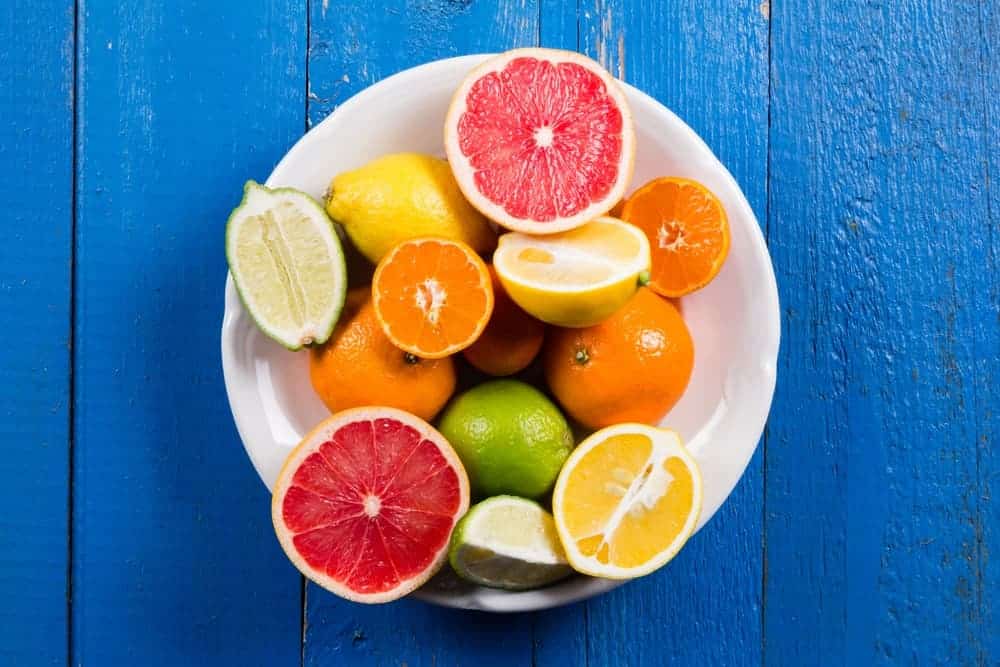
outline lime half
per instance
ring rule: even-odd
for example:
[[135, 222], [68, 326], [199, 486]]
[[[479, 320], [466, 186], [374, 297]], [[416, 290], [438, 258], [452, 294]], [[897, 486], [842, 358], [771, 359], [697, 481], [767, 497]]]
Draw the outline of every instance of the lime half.
[[450, 564], [459, 576], [479, 585], [510, 590], [526, 590], [540, 587], [572, 574], [559, 540], [552, 516], [535, 502], [512, 496], [497, 496], [475, 504], [457, 525], [452, 537], [449, 555]]
[[229, 216], [226, 232], [226, 250], [230, 271], [243, 303], [258, 326], [264, 333], [288, 349], [296, 350], [306, 345], [325, 342], [329, 337], [343, 307], [347, 282], [343, 250], [331, 222], [318, 202], [304, 193], [290, 188], [270, 189], [248, 180], [240, 205]]

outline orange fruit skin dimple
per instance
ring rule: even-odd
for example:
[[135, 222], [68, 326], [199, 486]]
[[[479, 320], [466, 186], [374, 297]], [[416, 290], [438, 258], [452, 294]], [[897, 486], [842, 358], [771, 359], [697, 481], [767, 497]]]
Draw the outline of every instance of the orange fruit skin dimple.
[[439, 359], [463, 350], [474, 342], [483, 332], [493, 311], [494, 297], [490, 276], [485, 263], [466, 243], [431, 237], [409, 240], [395, 246], [381, 261], [376, 269], [372, 284], [373, 301], [377, 318], [385, 334], [396, 347], [425, 359]]
[[454, 363], [450, 358], [435, 360], [419, 359], [395, 347], [385, 335], [376, 317], [369, 288], [365, 287], [349, 291], [343, 313], [332, 336], [327, 343], [311, 350], [309, 358], [310, 377], [314, 390], [332, 414], [350, 408], [371, 405], [381, 405], [402, 409], [428, 421], [440, 411], [453, 393], [456, 382]]
[[652, 255], [651, 279], [648, 286], [663, 296], [680, 297], [706, 286], [720, 271], [727, 257], [730, 245], [730, 232], [726, 213], [719, 199], [702, 184], [689, 179], [670, 177], [661, 177], [648, 182], [627, 198], [620, 211], [620, 218], [642, 229], [649, 241]]
[[518, 372], [529, 366], [540, 350], [544, 339], [545, 325], [529, 315], [513, 302], [504, 290], [492, 266], [489, 266], [494, 294], [494, 310], [485, 330], [477, 341], [463, 351], [464, 356], [475, 367], [485, 373], [495, 376], [507, 376]]
[[543, 354], [544, 373], [549, 387], [568, 414], [585, 426], [593, 429], [628, 422], [656, 425], [678, 401], [688, 385], [694, 364], [694, 346], [688, 329], [676, 307], [647, 288], [640, 288], [634, 297], [609, 319], [588, 328], [551, 328], [547, 334]]

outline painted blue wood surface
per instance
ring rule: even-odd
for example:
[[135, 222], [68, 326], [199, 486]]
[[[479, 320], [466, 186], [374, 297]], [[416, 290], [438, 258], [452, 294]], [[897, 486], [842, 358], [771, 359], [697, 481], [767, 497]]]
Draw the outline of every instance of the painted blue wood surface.
[[271, 529], [268, 495], [244, 455], [230, 416], [222, 382], [218, 341], [226, 267], [223, 250], [223, 225], [247, 178], [263, 178], [305, 128], [305, 15], [303, 2], [260, 0], [233, 8], [213, 3], [177, 3], [164, 0], [141, 3], [81, 2], [79, 28], [79, 103], [77, 189], [74, 524], [73, 529], [73, 665], [278, 665], [298, 663], [301, 643], [301, 580], [282, 554]]
[[[648, 665], [998, 664], [1000, 627], [993, 603], [1000, 576], [1000, 457], [992, 451], [1000, 436], [1000, 276], [1000, 193], [993, 183], [1000, 171], [1000, 2], [872, 2], [581, 0], [397, 0], [379, 5], [351, 0], [258, 0], [235, 7], [185, 2], [108, 3], [80, 0], [75, 44], [73, 2], [51, 1], [0, 7], [0, 190], [7, 212], [0, 227], [0, 309], [7, 317], [0, 345], [0, 434], [7, 454], [0, 463], [0, 664], [172, 664]], [[781, 291], [784, 335], [776, 400], [764, 446], [728, 503], [668, 568], [598, 599], [549, 612], [510, 616], [455, 612], [409, 601], [374, 608], [348, 604], [311, 586], [305, 592], [271, 535], [266, 493], [243, 455], [224, 399], [217, 347], [225, 266], [220, 228], [246, 177], [262, 178], [299, 135], [355, 92], [391, 73], [436, 58], [538, 43], [582, 50], [667, 104], [698, 131], [735, 174], [767, 232]], [[73, 517], [67, 503], [71, 464]]]
[[1000, 473], [988, 453], [988, 437], [996, 432], [997, 273], [987, 167], [997, 144], [985, 121], [984, 95], [998, 96], [985, 80], [981, 57], [984, 42], [997, 40], [983, 28], [980, 3], [940, 1], [885, 4], [848, 2], [773, 3], [770, 177], [771, 246], [781, 292], [785, 324], [778, 396], [771, 417], [766, 469], [767, 549], [765, 657], [768, 664], [997, 664], [996, 625], [990, 621], [995, 588], [986, 587], [987, 535], [995, 536], [997, 510], [983, 483]]
[[980, 4], [980, 33], [982, 37], [978, 71], [982, 84], [983, 117], [984, 187], [988, 219], [976, 227], [986, 243], [987, 268], [981, 271], [974, 294], [977, 306], [976, 329], [980, 349], [976, 372], [977, 413], [979, 417], [978, 452], [978, 501], [980, 509], [979, 528], [982, 532], [977, 551], [980, 567], [982, 597], [979, 610], [985, 655], [989, 660], [1000, 661], [1000, 610], [995, 608], [996, 592], [1000, 590], [1000, 513], [1000, 454], [994, 449], [1000, 441], [1000, 344], [997, 331], [1000, 326], [1000, 277], [997, 270], [1000, 265], [1000, 142], [1000, 39], [1000, 2], [993, 1]]
[[67, 650], [69, 422], [71, 268], [73, 192], [73, 61], [74, 17], [72, 0], [48, 0], [36, 3], [31, 13], [10, 2], [0, 5], [0, 203], [0, 318], [0, 452], [0, 651], [1, 665], [65, 665]]

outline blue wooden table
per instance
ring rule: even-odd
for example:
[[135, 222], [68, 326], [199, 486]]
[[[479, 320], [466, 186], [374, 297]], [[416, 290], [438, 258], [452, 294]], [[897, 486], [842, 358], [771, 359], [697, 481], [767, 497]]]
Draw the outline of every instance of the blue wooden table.
[[[0, 13], [0, 665], [686, 665], [1000, 665], [1000, 456], [992, 452], [1000, 432], [1000, 5], [993, 0], [247, 0], [241, 3], [152, 0], [4, 0]], [[431, 59], [534, 44], [579, 49], [672, 108], [701, 134], [739, 180], [766, 233], [781, 292], [783, 337], [776, 400], [762, 445], [728, 504], [666, 569], [603, 597], [555, 611], [509, 616], [457, 612], [408, 601], [372, 608], [345, 603], [304, 582], [282, 555], [270, 527], [268, 495], [242, 451], [224, 396], [218, 342], [225, 272], [222, 225], [246, 178], [263, 179], [296, 138], [354, 93], [385, 76]]]

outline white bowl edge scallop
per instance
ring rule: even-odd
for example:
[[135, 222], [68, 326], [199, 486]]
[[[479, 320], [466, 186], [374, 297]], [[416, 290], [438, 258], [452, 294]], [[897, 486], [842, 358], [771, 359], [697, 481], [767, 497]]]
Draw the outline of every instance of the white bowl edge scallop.
[[[736, 181], [697, 134], [666, 107], [634, 87], [623, 83], [639, 136], [632, 190], [656, 175], [675, 175], [697, 179], [714, 191], [728, 211], [732, 237], [730, 255], [718, 277], [707, 288], [681, 300], [681, 308], [696, 344], [695, 367], [687, 392], [661, 424], [678, 430], [700, 465], [704, 480], [704, 504], [696, 532], [713, 516], [732, 491], [747, 466], [762, 435], [774, 392], [780, 332], [780, 314], [776, 282], [766, 244], [754, 214]], [[452, 94], [467, 72], [491, 54], [478, 54], [430, 62], [384, 79], [349, 99], [299, 140], [274, 169], [266, 185], [295, 187], [321, 199], [332, 176], [388, 152], [413, 151], [443, 155], [442, 124]], [[227, 275], [221, 345], [226, 390], [239, 435], [256, 470], [270, 490], [286, 456], [312, 426], [329, 414], [309, 387], [305, 353], [288, 352], [259, 332], [245, 311]], [[501, 612], [527, 611], [563, 605], [608, 591], [622, 582], [577, 576], [541, 590], [514, 593], [461, 584], [446, 578], [431, 582], [412, 595], [443, 606]]]

